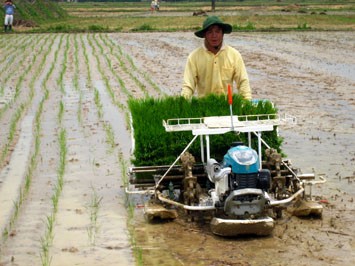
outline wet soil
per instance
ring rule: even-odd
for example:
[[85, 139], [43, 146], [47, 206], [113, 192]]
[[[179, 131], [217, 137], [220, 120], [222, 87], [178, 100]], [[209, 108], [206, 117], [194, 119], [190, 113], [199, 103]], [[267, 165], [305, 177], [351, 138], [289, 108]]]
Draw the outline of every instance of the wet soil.
[[[134, 220], [129, 219], [125, 203], [124, 184], [127, 168], [130, 164], [131, 146], [127, 101], [129, 97], [176, 95], [180, 93], [182, 75], [187, 54], [202, 43], [190, 32], [180, 33], [149, 33], [0, 35], [0, 53], [8, 55], [1, 59], [0, 86], [0, 144], [1, 154], [0, 197], [1, 220], [0, 265], [41, 265], [44, 257], [43, 242], [49, 229], [48, 218], [54, 217], [51, 242], [48, 246], [51, 265], [131, 265], [135, 263], [129, 235], [135, 235], [137, 250], [142, 256], [143, 265], [285, 265], [297, 260], [297, 265], [355, 265], [355, 230], [352, 225], [354, 216], [355, 142], [355, 100], [354, 96], [355, 80], [355, 35], [351, 32], [233, 33], [225, 36], [226, 42], [241, 52], [249, 74], [254, 98], [272, 100], [280, 112], [297, 116], [297, 125], [280, 127], [280, 134], [285, 138], [283, 148], [291, 161], [305, 173], [314, 171], [325, 176], [327, 184], [313, 188], [313, 195], [324, 205], [323, 217], [302, 219], [285, 214], [277, 222], [274, 232], [270, 237], [221, 238], [212, 234], [206, 222], [187, 223], [184, 219], [150, 224], [144, 220], [142, 209], [143, 198], [135, 198]], [[64, 181], [58, 202], [58, 209], [53, 211], [53, 196], [57, 190], [61, 149], [58, 137], [63, 130], [66, 134], [66, 149]], [[135, 227], [129, 232], [128, 220]], [[30, 184], [25, 185], [26, 176], [30, 176]]]

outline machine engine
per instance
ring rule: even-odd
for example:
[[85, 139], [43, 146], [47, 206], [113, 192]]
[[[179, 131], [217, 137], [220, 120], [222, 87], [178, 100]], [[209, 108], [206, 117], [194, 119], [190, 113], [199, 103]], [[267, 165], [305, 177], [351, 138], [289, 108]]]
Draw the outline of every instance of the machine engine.
[[267, 193], [270, 187], [270, 174], [269, 170], [263, 169], [259, 170], [260, 163], [258, 155], [256, 151], [244, 145], [239, 144], [230, 148], [224, 157], [222, 162], [220, 163], [213, 159], [208, 160], [206, 169], [209, 178], [215, 185], [215, 190], [210, 192], [216, 208], [223, 211], [225, 215], [231, 218], [245, 219], [261, 217], [265, 212], [265, 208], [269, 201]]

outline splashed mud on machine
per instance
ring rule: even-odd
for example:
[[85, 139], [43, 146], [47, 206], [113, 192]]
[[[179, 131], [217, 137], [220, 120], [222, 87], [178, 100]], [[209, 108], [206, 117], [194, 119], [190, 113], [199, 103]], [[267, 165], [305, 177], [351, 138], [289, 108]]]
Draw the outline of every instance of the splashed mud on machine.
[[[166, 132], [191, 131], [193, 138], [172, 164], [165, 166], [151, 166], [129, 167], [130, 186], [125, 191], [129, 193], [144, 193], [151, 194], [151, 198], [144, 206], [145, 215], [148, 220], [177, 218], [179, 209], [191, 222], [198, 213], [210, 217], [211, 230], [214, 234], [222, 236], [235, 236], [248, 234], [261, 235], [268, 235], [272, 233], [275, 223], [275, 219], [280, 218], [284, 209], [288, 206], [293, 205], [293, 214], [297, 216], [322, 215], [322, 206], [312, 199], [312, 185], [325, 183], [324, 177], [313, 174], [301, 174], [299, 170], [293, 167], [289, 160], [284, 160], [280, 154], [262, 139], [262, 132], [271, 131], [275, 128], [287, 124], [296, 124], [296, 119], [291, 116], [281, 116], [277, 114], [233, 116], [231, 111], [231, 116], [221, 116], [197, 118], [180, 118], [163, 120], [163, 124]], [[222, 162], [210, 157], [210, 136], [234, 131], [238, 134], [248, 134], [248, 143], [233, 142], [226, 152]], [[201, 162], [196, 162], [194, 157], [188, 151], [193, 142], [199, 138], [201, 148]], [[251, 137], [256, 137], [258, 145], [257, 151], [251, 148]], [[154, 177], [154, 182], [146, 182], [144, 178], [136, 178], [143, 175], [149, 175]], [[262, 147], [265, 147], [263, 159]]]

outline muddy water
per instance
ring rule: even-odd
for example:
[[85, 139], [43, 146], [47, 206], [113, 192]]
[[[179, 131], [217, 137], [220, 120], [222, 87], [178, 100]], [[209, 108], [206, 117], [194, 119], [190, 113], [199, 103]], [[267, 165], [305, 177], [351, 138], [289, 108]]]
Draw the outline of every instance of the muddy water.
[[[329, 203], [324, 205], [324, 214], [322, 219], [300, 219], [286, 214], [279, 220], [272, 236], [264, 238], [247, 238], [225, 239], [212, 235], [207, 224], [191, 224], [179, 219], [173, 222], [157, 224], [147, 224], [142, 217], [141, 203], [145, 200], [138, 200], [136, 213], [137, 225], [136, 233], [141, 242], [144, 265], [284, 265], [297, 259], [297, 265], [351, 265], [355, 263], [355, 247], [352, 239], [355, 235], [355, 231], [351, 225], [355, 210], [353, 200], [354, 196], [355, 126], [354, 93], [355, 83], [354, 34], [345, 32], [329, 33], [296, 33], [254, 34], [236, 33], [226, 36], [226, 41], [242, 53], [250, 77], [254, 98], [269, 99], [274, 102], [281, 112], [296, 116], [298, 124], [280, 128], [280, 134], [285, 138], [283, 148], [291, 161], [305, 173], [313, 172], [323, 175], [328, 181], [324, 187], [313, 187], [313, 193], [317, 198]], [[135, 59], [137, 63], [145, 67], [169, 94], [177, 94], [180, 90], [182, 73], [187, 53], [202, 43], [190, 33], [173, 34], [155, 33], [140, 36], [125, 35], [124, 41], [117, 40]], [[150, 48], [145, 52], [146, 47]]]
[[[18, 123], [17, 137], [10, 149], [15, 151], [26, 131], [23, 122], [29, 115], [35, 117], [43, 100], [43, 109], [40, 115], [40, 144], [30, 188], [13, 222], [8, 219], [1, 220], [1, 228], [8, 227], [8, 237], [2, 236], [0, 247], [0, 265], [41, 265], [43, 257], [43, 239], [48, 231], [47, 218], [54, 214], [53, 240], [48, 253], [52, 265], [130, 265], [135, 264], [129, 238], [123, 188], [126, 168], [130, 165], [131, 143], [128, 121], [127, 98], [134, 97], [177, 95], [180, 91], [182, 74], [188, 53], [201, 44], [201, 40], [187, 33], [112, 34], [62, 34], [7, 36], [6, 42], [0, 36], [0, 51], [9, 53], [8, 65], [0, 74], [4, 90], [0, 100], [2, 106], [11, 101], [11, 107], [1, 114], [0, 149], [6, 145], [12, 119], [21, 104], [28, 102], [30, 89], [34, 88], [34, 97], [24, 108], [24, 112]], [[182, 219], [166, 223], [147, 224], [144, 219], [141, 206], [145, 199], [138, 197], [133, 200], [137, 205], [134, 218], [136, 245], [142, 256], [143, 265], [285, 265], [297, 260], [297, 265], [355, 265], [355, 253], [353, 220], [354, 212], [355, 128], [354, 94], [355, 82], [354, 64], [355, 36], [350, 32], [326, 32], [294, 33], [233, 33], [226, 36], [226, 41], [241, 52], [249, 73], [254, 98], [271, 99], [281, 112], [297, 116], [297, 125], [280, 127], [280, 134], [285, 138], [283, 149], [295, 166], [300, 167], [303, 172], [315, 172], [326, 177], [327, 185], [314, 187], [313, 194], [324, 201], [323, 219], [300, 219], [286, 214], [278, 221], [272, 237], [220, 238], [210, 233], [208, 222], [188, 223]], [[53, 212], [52, 198], [57, 186], [60, 148], [58, 138], [60, 131], [65, 129], [67, 154], [63, 188], [59, 198], [58, 210]], [[11, 179], [5, 162], [1, 170], [0, 195]], [[8, 165], [19, 160], [15, 152], [7, 156]], [[8, 79], [6, 69], [16, 70], [13, 78]], [[29, 157], [34, 154], [35, 145], [32, 139]], [[18, 98], [14, 99], [16, 85], [21, 88]], [[9, 196], [15, 203], [19, 193]], [[62, 107], [64, 111], [60, 121], [58, 117]], [[23, 172], [26, 173], [30, 164], [29, 160]], [[33, 125], [33, 140], [37, 136]], [[18, 66], [23, 61], [31, 64]], [[1, 211], [5, 203], [0, 201]]]

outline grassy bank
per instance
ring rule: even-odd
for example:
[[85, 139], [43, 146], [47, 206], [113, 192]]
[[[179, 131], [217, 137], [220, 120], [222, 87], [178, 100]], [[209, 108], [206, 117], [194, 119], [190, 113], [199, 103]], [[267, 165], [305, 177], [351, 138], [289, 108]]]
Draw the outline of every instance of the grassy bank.
[[[56, 2], [43, 0], [30, 1], [24, 0], [12, 0], [16, 7], [14, 18], [14, 26], [24, 27], [30, 29], [35, 26], [39, 26], [43, 23], [49, 23], [54, 21], [61, 20], [68, 17], [66, 10], [59, 6]], [[0, 15], [4, 16], [4, 12], [3, 7], [0, 12]]]
[[[211, 2], [162, 2], [158, 12], [149, 11], [150, 2], [106, 2], [62, 3], [58, 5], [66, 15], [58, 16], [51, 19], [37, 19], [39, 27], [31, 28], [19, 28], [18, 31], [47, 32], [129, 32], [152, 31], [190, 31], [200, 28], [205, 15], [217, 15], [221, 17], [227, 22], [233, 25], [234, 31], [273, 31], [296, 30], [355, 30], [355, 3], [350, 1], [303, 1], [298, 4], [288, 0], [280, 2], [273, 1], [269, 2], [257, 0], [250, 0], [239, 2], [216, 2], [215, 12], [211, 12]], [[193, 12], [205, 12], [198, 16], [193, 16]]]

